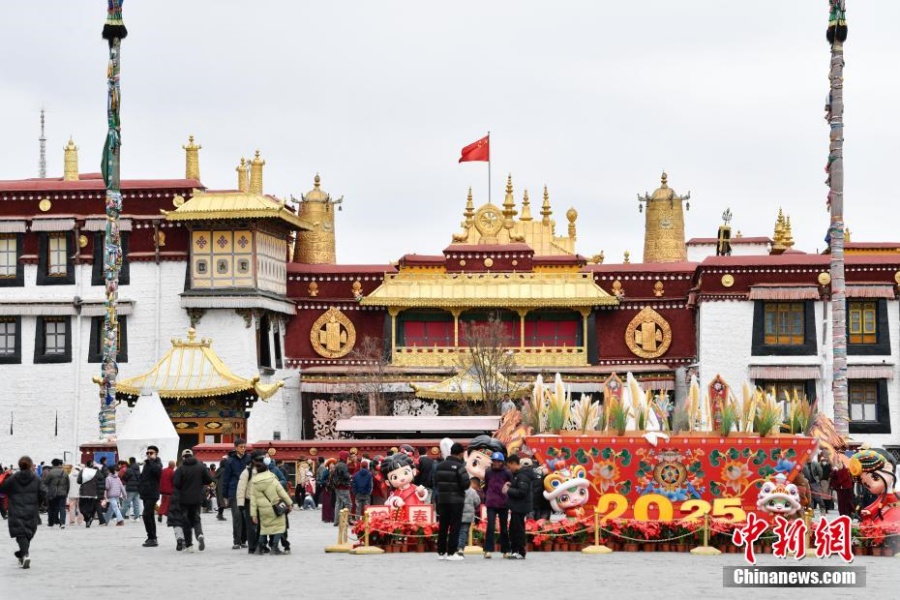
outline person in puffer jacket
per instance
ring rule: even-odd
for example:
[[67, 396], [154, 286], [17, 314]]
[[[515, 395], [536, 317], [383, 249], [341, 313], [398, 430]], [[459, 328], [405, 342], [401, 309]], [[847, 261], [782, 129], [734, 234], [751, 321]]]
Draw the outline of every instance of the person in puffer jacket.
[[61, 459], [53, 459], [51, 468], [45, 470], [42, 478], [44, 483], [47, 488], [48, 498], [48, 526], [58, 526], [64, 529], [66, 516], [65, 511], [66, 500], [69, 489], [69, 479], [63, 467]]
[[124, 520], [119, 505], [122, 500], [126, 497], [126, 489], [124, 484], [119, 477], [116, 469], [111, 469], [105, 480], [105, 499], [108, 504], [105, 516], [106, 521], [109, 522], [114, 514], [116, 518], [116, 525], [120, 526], [124, 525]]

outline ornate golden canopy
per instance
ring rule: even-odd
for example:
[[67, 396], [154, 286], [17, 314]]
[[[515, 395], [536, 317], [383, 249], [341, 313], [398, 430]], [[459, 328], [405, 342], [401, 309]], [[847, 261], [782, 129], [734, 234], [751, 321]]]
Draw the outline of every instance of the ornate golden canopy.
[[619, 300], [595, 284], [591, 273], [406, 273], [402, 273], [387, 274], [382, 285], [360, 301], [362, 305], [404, 308], [412, 307], [459, 308], [530, 308], [553, 307], [580, 308], [617, 305]]
[[[475, 366], [472, 366], [445, 380], [433, 385], [420, 387], [414, 384], [410, 384], [418, 398], [436, 400], [452, 400], [481, 401], [483, 397], [483, 389]], [[507, 393], [513, 398], [523, 398], [531, 394], [532, 384], [521, 385], [509, 380], [499, 373], [493, 373], [489, 378], [501, 393]]]
[[311, 229], [312, 225], [303, 220], [285, 206], [285, 202], [260, 193], [237, 191], [209, 192], [201, 190], [194, 190], [192, 198], [172, 211], [161, 211], [169, 221], [192, 221], [234, 219], [277, 219], [289, 225], [292, 229], [305, 230]]
[[171, 339], [172, 347], [149, 372], [129, 379], [119, 380], [116, 384], [116, 393], [133, 396], [139, 396], [143, 388], [148, 387], [158, 392], [160, 398], [197, 398], [228, 395], [236, 392], [249, 391], [264, 400], [272, 396], [285, 384], [282, 380], [271, 384], [262, 384], [258, 375], [248, 379], [242, 378], [234, 374], [211, 348], [211, 340], [207, 339], [196, 340], [196, 331], [191, 327], [187, 333], [187, 340]]

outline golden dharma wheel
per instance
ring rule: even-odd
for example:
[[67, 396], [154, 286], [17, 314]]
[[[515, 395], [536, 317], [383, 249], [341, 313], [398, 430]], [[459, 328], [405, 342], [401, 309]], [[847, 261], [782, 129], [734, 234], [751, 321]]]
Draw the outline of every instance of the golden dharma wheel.
[[313, 456], [316, 456], [318, 453], [318, 449], [314, 447], [313, 447], [309, 449], [309, 454]]
[[734, 285], [734, 279], [733, 275], [729, 274], [724, 274], [721, 279], [721, 283], [724, 287], [729, 288]]
[[817, 278], [818, 283], [823, 286], [827, 285], [831, 283], [831, 275], [827, 272], [821, 272]]

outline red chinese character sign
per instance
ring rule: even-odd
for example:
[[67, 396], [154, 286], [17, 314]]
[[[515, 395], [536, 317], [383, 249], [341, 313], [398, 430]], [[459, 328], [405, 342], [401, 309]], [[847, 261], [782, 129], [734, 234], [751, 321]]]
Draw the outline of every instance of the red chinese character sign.
[[670, 513], [676, 519], [709, 513], [713, 517], [742, 521], [748, 512], [757, 510], [760, 488], [777, 473], [783, 473], [787, 482], [799, 472], [816, 448], [816, 439], [801, 436], [759, 437], [744, 434], [726, 437], [694, 434], [674, 435], [653, 445], [641, 435], [608, 436], [603, 434], [576, 436], [540, 435], [527, 438], [527, 445], [544, 464], [561, 459], [569, 468], [582, 467], [590, 485], [586, 505], [597, 506], [602, 496], [606, 496], [600, 507], [607, 518], [639, 518], [658, 519]]

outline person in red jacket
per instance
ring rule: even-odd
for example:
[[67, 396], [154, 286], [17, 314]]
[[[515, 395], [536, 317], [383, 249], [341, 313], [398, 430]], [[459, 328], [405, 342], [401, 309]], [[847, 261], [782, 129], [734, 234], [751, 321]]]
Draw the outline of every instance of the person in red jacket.
[[158, 521], [161, 522], [164, 515], [167, 515], [171, 497], [174, 491], [174, 483], [175, 461], [169, 461], [168, 466], [162, 470], [160, 481], [160, 490], [161, 500], [158, 515]]

